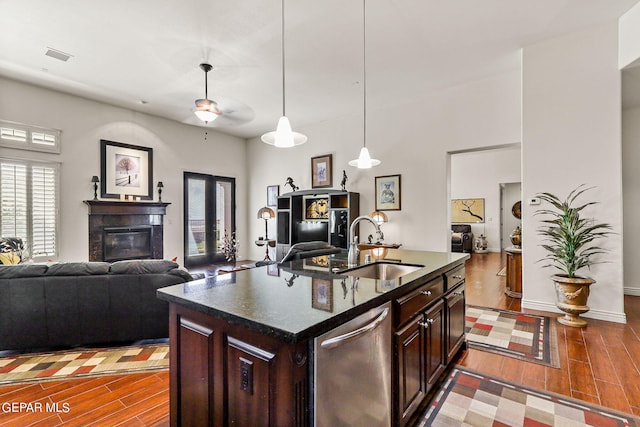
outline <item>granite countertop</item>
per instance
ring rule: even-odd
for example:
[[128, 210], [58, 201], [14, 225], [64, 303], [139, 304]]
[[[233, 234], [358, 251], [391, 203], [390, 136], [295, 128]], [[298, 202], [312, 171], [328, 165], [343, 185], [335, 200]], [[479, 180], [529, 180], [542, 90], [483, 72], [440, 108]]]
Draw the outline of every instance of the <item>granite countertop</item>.
[[[411, 289], [465, 261], [470, 255], [461, 253], [450, 253], [389, 249], [380, 262], [395, 262], [424, 266], [418, 270], [394, 280], [376, 280], [339, 274], [347, 268], [346, 253], [305, 259], [282, 264], [275, 264], [206, 278], [158, 289], [157, 294], [160, 299], [175, 303], [288, 342], [295, 343], [318, 336], [370, 309], [402, 295]], [[360, 260], [373, 252], [365, 250], [360, 253]]]

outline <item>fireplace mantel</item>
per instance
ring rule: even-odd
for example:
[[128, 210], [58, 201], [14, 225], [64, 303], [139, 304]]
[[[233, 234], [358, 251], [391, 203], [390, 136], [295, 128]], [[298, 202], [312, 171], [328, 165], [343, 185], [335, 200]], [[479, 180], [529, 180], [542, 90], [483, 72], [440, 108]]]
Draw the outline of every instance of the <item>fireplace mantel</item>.
[[142, 227], [147, 226], [152, 227], [152, 259], [163, 259], [163, 217], [166, 213], [166, 208], [171, 203], [158, 202], [123, 201], [114, 200], [85, 200], [84, 203], [88, 206], [89, 220], [89, 261], [105, 261], [104, 234], [104, 228]]
[[158, 202], [113, 201], [107, 200], [86, 200], [83, 202], [89, 206], [89, 215], [166, 215], [166, 207], [172, 203]]

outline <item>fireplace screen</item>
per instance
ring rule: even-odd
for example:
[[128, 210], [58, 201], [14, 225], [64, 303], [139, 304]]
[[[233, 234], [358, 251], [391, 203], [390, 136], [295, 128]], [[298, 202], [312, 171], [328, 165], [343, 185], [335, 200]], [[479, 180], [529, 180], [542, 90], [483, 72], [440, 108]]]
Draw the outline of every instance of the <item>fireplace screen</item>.
[[139, 227], [111, 227], [103, 229], [103, 252], [105, 261], [112, 261], [136, 259], [147, 259], [152, 258], [152, 226], [141, 226]]

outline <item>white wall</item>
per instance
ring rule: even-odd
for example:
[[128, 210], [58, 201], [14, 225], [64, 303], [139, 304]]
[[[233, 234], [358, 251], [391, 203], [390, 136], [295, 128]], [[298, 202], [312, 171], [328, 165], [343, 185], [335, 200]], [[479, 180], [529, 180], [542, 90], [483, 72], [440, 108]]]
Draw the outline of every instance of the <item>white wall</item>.
[[637, 164], [640, 157], [640, 107], [623, 111], [622, 116], [622, 154], [624, 213], [624, 288], [626, 294], [640, 295], [640, 265], [637, 261], [637, 249], [640, 238], [640, 223], [637, 219], [640, 206], [640, 169]]
[[619, 19], [619, 51], [618, 64], [620, 69], [621, 69], [637, 61], [640, 57], [640, 2], [633, 7]]
[[480, 198], [485, 198], [485, 224], [471, 224], [474, 237], [484, 234], [487, 238], [489, 252], [500, 252], [501, 248], [500, 239], [500, 217], [501, 213], [500, 198], [500, 184], [507, 182], [520, 182], [521, 176], [521, 153], [519, 144], [506, 148], [460, 153], [451, 156], [451, 199]]
[[[248, 168], [258, 172], [251, 175], [249, 185], [249, 225], [251, 235], [255, 238], [264, 233], [264, 222], [255, 218], [255, 212], [266, 203], [266, 186], [276, 184], [283, 185], [287, 176], [291, 176], [301, 189], [311, 189], [310, 160], [314, 156], [333, 153], [333, 187], [338, 189], [344, 168], [348, 176], [347, 189], [361, 194], [360, 213], [367, 214], [374, 210], [374, 176], [401, 174], [401, 211], [388, 211], [389, 222], [383, 226], [386, 241], [401, 243], [404, 248], [447, 251], [450, 243], [447, 153], [481, 147], [515, 143], [520, 140], [520, 74], [515, 71], [509, 73], [451, 88], [417, 98], [412, 103], [386, 108], [368, 109], [367, 145], [373, 157], [381, 159], [382, 165], [364, 171], [348, 166], [347, 162], [357, 157], [362, 144], [362, 112], [355, 112], [353, 116], [300, 129], [292, 120], [293, 129], [304, 133], [310, 138], [306, 144], [290, 149], [284, 150], [265, 145], [257, 138], [250, 140], [248, 146]], [[255, 246], [251, 254], [252, 259], [262, 259], [263, 251]], [[360, 228], [363, 235], [370, 234], [367, 224]], [[270, 236], [274, 235], [275, 221], [271, 221]]]
[[[246, 230], [246, 140], [210, 131], [205, 143], [203, 129], [62, 93], [0, 78], [0, 119], [62, 130], [62, 153], [58, 155], [3, 149], [1, 156], [57, 161], [61, 163], [59, 259], [66, 261], [88, 260], [88, 210], [82, 201], [93, 197], [93, 189], [90, 180], [93, 175], [100, 175], [100, 139], [104, 139], [153, 148], [154, 182], [164, 181], [163, 201], [170, 202], [165, 219], [164, 240], [164, 257], [169, 259], [177, 256], [182, 265], [183, 245], [182, 219], [183, 215], [183, 170], [235, 177], [237, 192], [237, 230]], [[241, 235], [240, 255], [245, 257], [248, 244], [247, 235]]]
[[[600, 244], [609, 251], [605, 258], [607, 263], [593, 266], [590, 271], [583, 272], [596, 279], [589, 302], [591, 309], [585, 316], [621, 322], [625, 322], [623, 302], [621, 134], [621, 79], [618, 67], [618, 35], [616, 22], [608, 25], [546, 41], [525, 48], [523, 52], [523, 123], [522, 138], [523, 160], [523, 196], [525, 200], [539, 192], [549, 192], [565, 197], [571, 189], [583, 183], [597, 187], [588, 193], [588, 198], [601, 203], [585, 212], [599, 222], [610, 223], [616, 233]], [[544, 256], [541, 239], [536, 232], [540, 218], [532, 216], [536, 208], [525, 203], [523, 209], [523, 307], [556, 312], [554, 289], [549, 277], [553, 272], [536, 262]]]

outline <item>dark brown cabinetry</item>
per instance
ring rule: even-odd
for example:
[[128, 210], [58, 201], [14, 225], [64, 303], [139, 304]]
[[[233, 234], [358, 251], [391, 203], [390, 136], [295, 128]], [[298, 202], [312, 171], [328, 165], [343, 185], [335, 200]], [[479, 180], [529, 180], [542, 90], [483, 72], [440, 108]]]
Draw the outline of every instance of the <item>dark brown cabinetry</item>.
[[170, 320], [171, 336], [170, 372], [171, 380], [171, 426], [291, 426], [300, 427], [308, 425], [307, 352], [306, 343], [290, 344], [259, 334], [175, 304], [171, 304]]
[[[411, 422], [416, 413], [424, 404], [428, 394], [438, 382], [440, 377], [464, 342], [464, 279], [465, 271], [464, 265], [446, 273], [441, 277], [433, 279], [409, 294], [395, 300], [396, 330], [394, 335], [395, 363], [394, 393], [395, 425], [404, 426]], [[455, 288], [449, 291], [448, 284], [452, 284]]]

